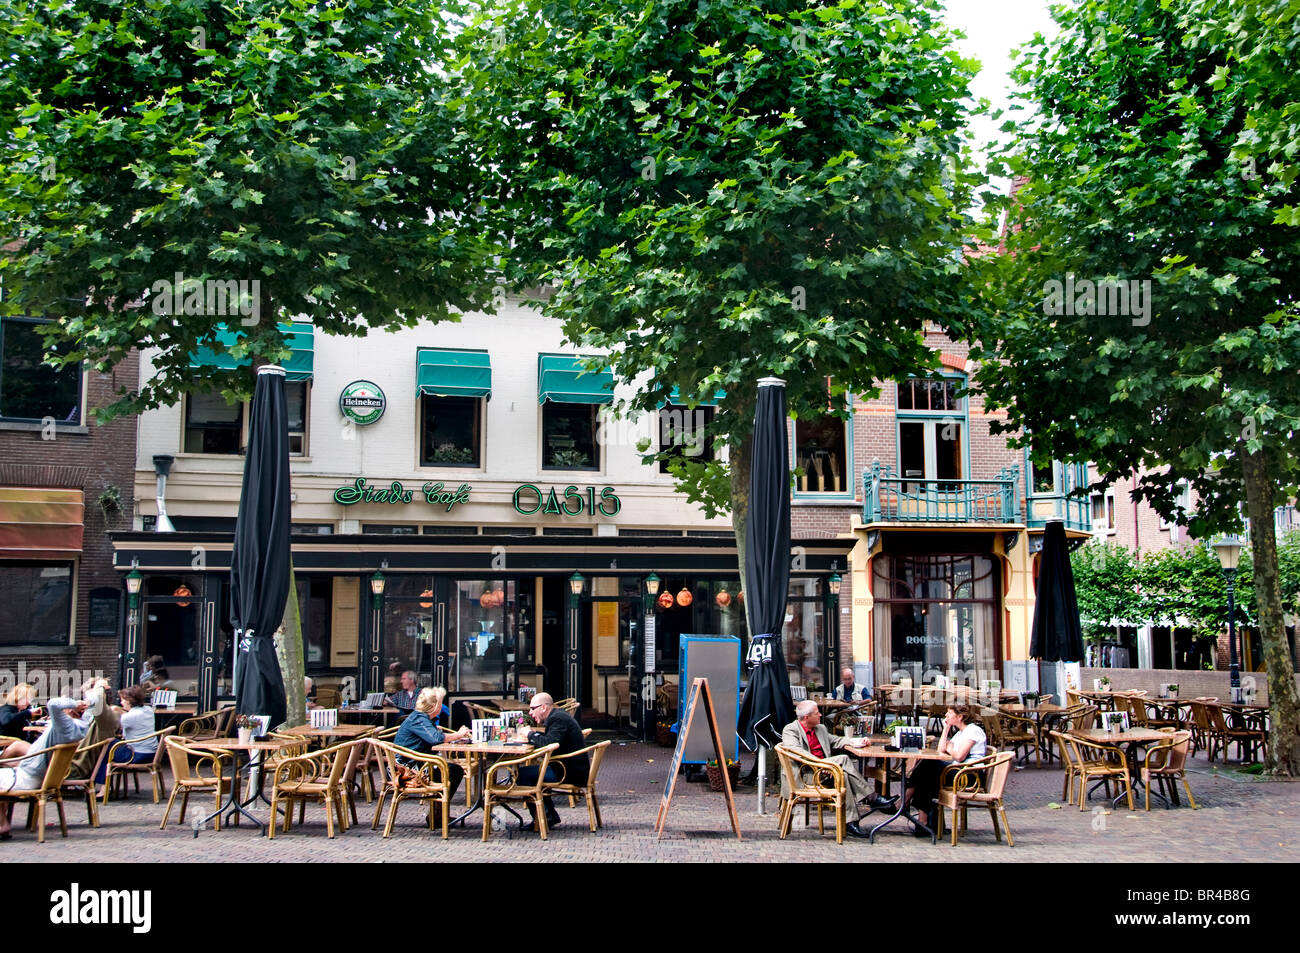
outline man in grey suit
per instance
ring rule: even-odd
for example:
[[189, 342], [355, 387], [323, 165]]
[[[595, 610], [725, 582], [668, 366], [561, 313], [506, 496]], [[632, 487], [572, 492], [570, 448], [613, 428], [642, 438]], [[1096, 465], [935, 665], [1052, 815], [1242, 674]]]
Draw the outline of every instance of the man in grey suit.
[[[846, 824], [846, 832], [857, 837], [870, 837], [859, 825], [864, 813], [861, 803], [872, 795], [868, 782], [859, 769], [860, 760], [852, 755], [834, 753], [849, 747], [866, 745], [865, 739], [848, 740], [839, 736], [832, 736], [821, 724], [820, 712], [815, 702], [806, 699], [796, 706], [797, 720], [785, 726], [782, 735], [782, 745], [830, 762], [843, 768], [849, 801], [856, 814], [854, 821]], [[783, 775], [782, 784], [782, 797], [789, 797], [787, 781]]]

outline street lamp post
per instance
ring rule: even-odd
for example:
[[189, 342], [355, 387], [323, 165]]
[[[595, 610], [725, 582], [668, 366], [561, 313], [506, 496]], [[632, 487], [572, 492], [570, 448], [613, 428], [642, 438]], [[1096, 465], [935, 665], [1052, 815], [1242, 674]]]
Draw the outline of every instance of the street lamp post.
[[132, 570], [125, 576], [125, 584], [128, 596], [128, 606], [127, 627], [124, 660], [126, 671], [123, 676], [124, 684], [134, 684], [138, 679], [140, 621], [139, 603], [143, 577], [138, 568], [138, 559], [132, 559]]
[[839, 655], [839, 595], [842, 578], [833, 568], [832, 574], [827, 579], [824, 594], [826, 614], [826, 633], [827, 657], [825, 669], [826, 675], [826, 685], [822, 688], [829, 693], [840, 668], [838, 663]]
[[564, 654], [564, 688], [566, 697], [577, 699], [581, 692], [581, 684], [579, 666], [582, 628], [580, 610], [580, 602], [584, 587], [585, 578], [577, 571], [569, 579], [570, 596], [569, 603], [569, 622]]
[[652, 571], [644, 580], [642, 625], [640, 639], [633, 641], [628, 662], [630, 697], [638, 708], [637, 719], [637, 729], [640, 740], [647, 741], [654, 737], [654, 724], [656, 716], [653, 665], [647, 663], [647, 658], [652, 658], [652, 641], [655, 637], [655, 617], [656, 601], [661, 585], [660, 577]]
[[367, 671], [363, 673], [362, 683], [365, 687], [364, 693], [379, 691], [381, 686], [380, 664], [383, 612], [383, 599], [386, 586], [386, 580], [382, 570], [388, 567], [386, 559], [370, 578], [369, 583], [372, 595], [372, 610], [370, 630], [367, 650], [365, 654]]
[[1239, 704], [1242, 700], [1238, 652], [1235, 629], [1234, 606], [1235, 575], [1237, 571], [1241, 548], [1241, 541], [1236, 535], [1223, 537], [1215, 541], [1213, 545], [1227, 583], [1230, 666], [1230, 684], [1232, 701]]

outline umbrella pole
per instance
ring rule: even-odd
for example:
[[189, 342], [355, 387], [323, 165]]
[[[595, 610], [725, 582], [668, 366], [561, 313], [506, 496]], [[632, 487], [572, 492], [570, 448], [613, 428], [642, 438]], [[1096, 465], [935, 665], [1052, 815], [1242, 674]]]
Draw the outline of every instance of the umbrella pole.
[[758, 750], [758, 814], [761, 816], [766, 814], [765, 805], [767, 772], [766, 757], [767, 749], [765, 745], [760, 744]]

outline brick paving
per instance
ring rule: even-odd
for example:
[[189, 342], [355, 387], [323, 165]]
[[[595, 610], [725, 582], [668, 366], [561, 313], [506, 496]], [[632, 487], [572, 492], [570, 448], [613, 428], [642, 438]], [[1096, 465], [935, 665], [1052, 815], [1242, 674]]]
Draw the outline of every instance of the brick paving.
[[19, 823], [2, 851], [22, 847], [25, 862], [169, 862], [440, 861], [713, 862], [896, 861], [901, 862], [1154, 861], [1179, 863], [1213, 861], [1300, 861], [1300, 831], [1295, 820], [1300, 804], [1300, 782], [1247, 779], [1224, 767], [1210, 768], [1203, 755], [1193, 759], [1190, 783], [1200, 809], [1159, 807], [1131, 812], [1123, 805], [1106, 815], [1096, 810], [1103, 802], [1092, 800], [1089, 812], [1048, 806], [1061, 798], [1062, 772], [1056, 769], [1029, 767], [1010, 776], [1007, 813], [1016, 843], [1014, 849], [995, 842], [987, 814], [970, 811], [970, 829], [955, 849], [945, 838], [936, 846], [907, 834], [900, 820], [880, 835], [875, 844], [849, 838], [837, 847], [832, 835], [802, 828], [801, 817], [786, 841], [777, 839], [776, 798], [769, 798], [769, 815], [757, 815], [755, 787], [738, 788], [737, 809], [744, 839], [739, 843], [729, 829], [723, 796], [710, 791], [707, 784], [679, 778], [663, 839], [655, 839], [654, 823], [672, 750], [615, 739], [601, 772], [603, 829], [594, 835], [587, 830], [585, 808], [560, 807], [564, 822], [544, 844], [534, 833], [512, 835], [496, 828], [489, 842], [481, 843], [481, 815], [473, 815], [469, 829], [453, 829], [447, 842], [423, 826], [423, 809], [413, 804], [403, 805], [391, 839], [369, 829], [374, 806], [357, 805], [362, 824], [331, 840], [326, 837], [322, 808], [309, 805], [306, 824], [270, 842], [251, 826], [193, 833], [188, 826], [157, 830], [164, 810], [145, 793], [103, 807], [101, 829], [87, 827], [84, 804], [68, 804], [70, 836], [62, 840], [55, 823], [41, 848]]

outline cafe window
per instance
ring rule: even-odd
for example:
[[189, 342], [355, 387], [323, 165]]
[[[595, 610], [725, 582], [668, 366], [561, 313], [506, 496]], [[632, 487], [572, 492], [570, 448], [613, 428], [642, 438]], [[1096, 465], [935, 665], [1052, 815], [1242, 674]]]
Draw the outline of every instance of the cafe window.
[[309, 670], [328, 669], [331, 661], [330, 649], [332, 602], [332, 578], [297, 576], [296, 581], [301, 630], [305, 652], [305, 663]]
[[795, 463], [803, 472], [798, 485], [801, 492], [840, 493], [853, 491], [848, 478], [850, 463], [848, 449], [851, 445], [848, 420], [829, 414], [794, 421], [794, 444]]
[[[240, 454], [247, 444], [248, 422], [251, 402], [228, 404], [219, 392], [187, 394], [184, 399], [184, 452], [199, 454]], [[309, 390], [310, 381], [285, 381], [286, 407], [290, 455], [304, 455], [306, 450]]]
[[549, 401], [542, 405], [542, 469], [575, 470], [600, 470], [600, 457], [597, 437], [600, 405], [568, 403]]
[[81, 423], [82, 370], [80, 364], [57, 369], [45, 363], [45, 346], [39, 333], [39, 325], [45, 322], [27, 318], [4, 318], [0, 325], [0, 419], [16, 421], [40, 421], [51, 419], [58, 423], [77, 425]]
[[482, 399], [467, 397], [444, 397], [425, 394], [421, 396], [420, 465], [443, 467], [480, 467], [481, 450]]
[[69, 645], [71, 640], [71, 601], [73, 570], [73, 562], [41, 562], [14, 561], [0, 563], [0, 645]]
[[659, 453], [667, 455], [659, 461], [660, 473], [669, 473], [672, 459], [681, 459], [704, 463], [714, 460], [712, 442], [706, 432], [714, 419], [715, 407], [701, 405], [691, 408], [684, 405], [666, 404], [659, 411]]

